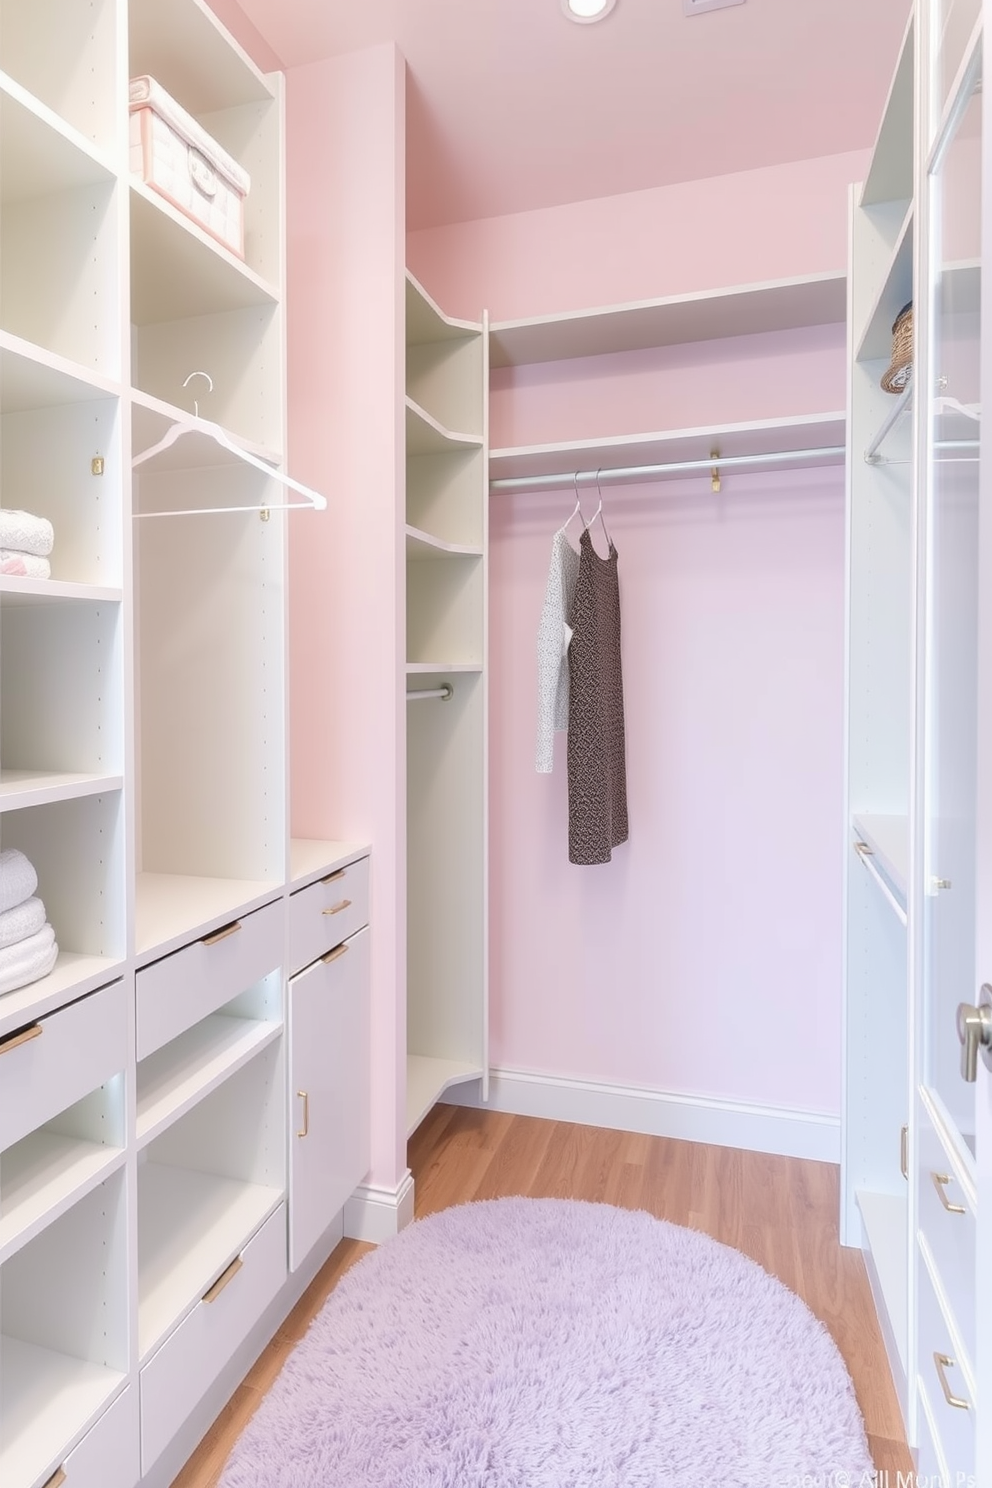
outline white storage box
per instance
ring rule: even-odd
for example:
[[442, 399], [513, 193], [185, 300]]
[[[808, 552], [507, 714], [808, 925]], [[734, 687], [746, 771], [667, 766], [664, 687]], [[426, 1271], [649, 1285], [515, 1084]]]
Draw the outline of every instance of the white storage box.
[[130, 81], [130, 165], [132, 171], [234, 253], [244, 258], [244, 200], [250, 188], [250, 176], [154, 79], [144, 76]]

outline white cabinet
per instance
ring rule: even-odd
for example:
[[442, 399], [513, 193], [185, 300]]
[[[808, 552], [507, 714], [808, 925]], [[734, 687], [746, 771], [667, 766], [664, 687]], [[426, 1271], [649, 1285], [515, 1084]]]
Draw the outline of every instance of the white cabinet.
[[488, 1075], [486, 732], [487, 474], [486, 437], [488, 365], [486, 324], [449, 319], [408, 273], [406, 280], [406, 503], [407, 861], [407, 1132], [415, 1128], [445, 1088]]
[[[992, 1468], [983, 1402], [991, 1383], [992, 1340], [981, 1257], [991, 1201], [992, 1079], [977, 1051], [971, 1070], [963, 1060], [961, 1008], [978, 1025], [979, 984], [990, 979], [988, 865], [992, 844], [984, 702], [992, 669], [992, 642], [982, 595], [988, 588], [989, 481], [980, 421], [989, 339], [981, 311], [981, 271], [987, 249], [978, 205], [987, 187], [982, 124], [982, 10], [979, 3], [918, 0], [910, 21], [867, 180], [852, 196], [850, 332], [849, 572], [846, 1071], [842, 1235], [863, 1248], [911, 1442], [918, 1448], [919, 1470], [949, 1481], [986, 1481]], [[912, 376], [898, 398], [879, 387], [893, 348], [893, 319], [910, 300], [913, 308]]]
[[291, 1043], [290, 1098], [294, 1115], [290, 1159], [290, 1268], [298, 1267], [368, 1172], [370, 1160], [370, 1083], [371, 1055], [369, 933], [366, 927], [334, 946], [289, 982], [289, 1024]]

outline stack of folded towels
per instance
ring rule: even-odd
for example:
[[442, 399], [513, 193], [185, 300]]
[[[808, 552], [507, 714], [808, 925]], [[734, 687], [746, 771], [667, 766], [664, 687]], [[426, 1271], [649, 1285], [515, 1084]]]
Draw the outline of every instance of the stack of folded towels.
[[59, 954], [53, 928], [47, 921], [44, 903], [35, 894], [38, 884], [37, 873], [27, 857], [16, 848], [0, 851], [0, 993], [9, 992], [47, 976], [54, 966]]
[[49, 558], [54, 542], [53, 526], [47, 519], [19, 510], [0, 509], [0, 573], [39, 579], [48, 579], [51, 574]]

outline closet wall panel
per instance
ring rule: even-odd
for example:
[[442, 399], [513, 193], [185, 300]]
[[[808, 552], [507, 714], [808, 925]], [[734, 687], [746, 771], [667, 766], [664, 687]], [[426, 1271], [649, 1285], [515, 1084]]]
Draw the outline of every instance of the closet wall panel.
[[535, 773], [536, 684], [535, 645], [551, 536], [573, 506], [570, 492], [493, 496], [491, 507], [491, 754], [493, 1067], [834, 1116], [839, 1108], [841, 902], [837, 824], [842, 795], [843, 587], [843, 475], [833, 471], [727, 479], [719, 496], [704, 481], [610, 489], [604, 505], [620, 557], [630, 839], [603, 867], [568, 864], [565, 736], [557, 736], [554, 775]]

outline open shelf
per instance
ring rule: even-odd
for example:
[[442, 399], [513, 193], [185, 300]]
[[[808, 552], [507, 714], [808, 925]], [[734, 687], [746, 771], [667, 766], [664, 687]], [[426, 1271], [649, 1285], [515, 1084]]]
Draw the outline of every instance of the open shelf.
[[34, 772], [29, 770], [1, 769], [0, 774], [0, 812], [4, 812], [116, 792], [122, 789], [123, 781], [121, 776], [62, 772]]
[[277, 304], [279, 290], [137, 178], [131, 178], [132, 301], [130, 318], [138, 326], [169, 321], [178, 321], [231, 310]]
[[406, 1108], [408, 1136], [413, 1133], [444, 1091], [457, 1084], [480, 1078], [483, 1073], [481, 1066], [467, 1062], [412, 1055], [407, 1056], [407, 1085]]
[[842, 322], [846, 314], [846, 273], [836, 272], [638, 302], [551, 316], [492, 323], [490, 330], [490, 364], [495, 368], [645, 349], [698, 341]]
[[442, 425], [408, 396], [406, 402], [406, 450], [408, 456], [434, 454], [461, 449], [482, 448], [482, 436], [451, 432]]
[[117, 396], [120, 391], [119, 385], [84, 366], [8, 331], [0, 330], [0, 414], [61, 407], [68, 404], [90, 402], [97, 398]]
[[483, 670], [480, 662], [449, 662], [431, 661], [429, 662], [407, 662], [405, 671], [409, 675], [416, 675], [437, 674], [442, 676], [446, 674], [470, 674], [479, 673]]
[[67, 1444], [81, 1432], [113, 1398], [124, 1384], [125, 1374], [104, 1366], [0, 1334], [0, 1398], [3, 1402], [4, 1433], [0, 1441], [0, 1480], [6, 1488], [31, 1488], [50, 1461], [52, 1443]]
[[478, 547], [444, 541], [408, 524], [406, 528], [406, 556], [409, 561], [425, 561], [441, 559], [446, 555], [476, 557], [482, 557], [482, 549]]
[[914, 23], [911, 15], [883, 113], [872, 156], [872, 162], [862, 190], [861, 207], [898, 200], [909, 200], [913, 194], [914, 86]]
[[114, 171], [89, 141], [0, 72], [0, 207], [7, 208], [12, 202], [29, 197], [53, 195], [100, 183], [110, 186], [114, 180]]
[[0, 996], [0, 1038], [67, 1002], [105, 985], [121, 970], [122, 962], [119, 958], [66, 951], [60, 946], [59, 955], [54, 968], [47, 977]]
[[887, 879], [905, 907], [909, 872], [909, 824], [906, 816], [857, 813], [853, 818], [853, 827], [856, 834], [871, 850], [876, 865]]
[[222, 28], [207, 7], [192, 0], [171, 0], [167, 7], [158, 0], [130, 0], [128, 11], [129, 76], [151, 75], [192, 114], [198, 115], [250, 103], [272, 101], [273, 89], [242, 48]]
[[[520, 479], [537, 475], [569, 475], [578, 469], [603, 471], [633, 466], [702, 461], [710, 463], [714, 449], [721, 457], [758, 456], [752, 470], [791, 468], [788, 461], [776, 460], [763, 467], [759, 457], [796, 450], [829, 449], [836, 452], [820, 458], [817, 463], [843, 465], [846, 421], [844, 413], [831, 412], [800, 417], [727, 425], [721, 428], [696, 428], [549, 444], [497, 449], [490, 451], [489, 470], [491, 479]], [[813, 461], [796, 459], [796, 468], [805, 468]]]
[[913, 209], [910, 204], [902, 221], [889, 265], [883, 276], [875, 301], [869, 313], [856, 352], [856, 359], [863, 361], [890, 358], [892, 346], [892, 327], [901, 310], [913, 299]]
[[42, 605], [65, 603], [84, 604], [102, 602], [119, 603], [122, 599], [122, 589], [95, 585], [79, 584], [54, 579], [42, 580], [10, 575], [0, 575], [0, 606], [4, 609], [15, 606]]
[[135, 898], [135, 936], [137, 956], [140, 964], [154, 959], [225, 924], [272, 900], [278, 888], [273, 881], [232, 879], [143, 872], [137, 875]]
[[892, 1195], [859, 1189], [856, 1194], [857, 1204], [861, 1214], [869, 1274], [879, 1314], [887, 1324], [905, 1372], [907, 1368], [908, 1346], [908, 1306], [907, 1195]]
[[283, 1190], [147, 1161], [139, 1168], [138, 1191], [139, 1233], [139, 1356], [143, 1361], [208, 1287], [281, 1201]]
[[209, 1016], [138, 1063], [136, 1134], [139, 1149], [146, 1145], [281, 1034], [282, 1023], [218, 1014]]
[[126, 1161], [123, 1149], [41, 1128], [0, 1154], [0, 1264], [43, 1225], [58, 1217], [73, 1203], [96, 1187]]
[[295, 888], [303, 887], [310, 882], [368, 855], [370, 848], [368, 844], [300, 838], [294, 837], [290, 844], [290, 883]]
[[406, 324], [406, 341], [408, 346], [463, 339], [481, 333], [481, 325], [473, 322], [456, 319], [446, 316], [433, 299], [408, 270], [406, 274], [405, 308]]

